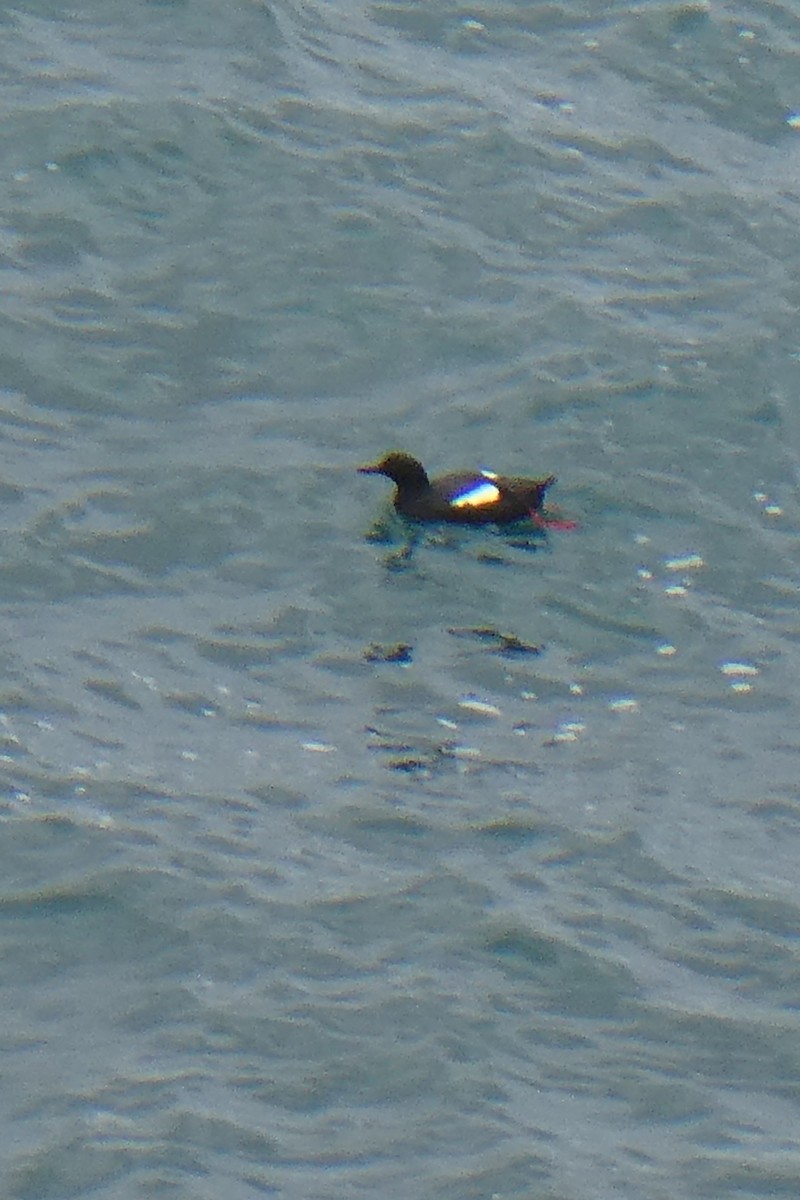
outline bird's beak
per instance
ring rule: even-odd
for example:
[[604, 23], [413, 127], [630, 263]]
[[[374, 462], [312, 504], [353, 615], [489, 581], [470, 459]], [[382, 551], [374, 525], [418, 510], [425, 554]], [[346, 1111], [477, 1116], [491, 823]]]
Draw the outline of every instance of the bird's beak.
[[366, 474], [375, 474], [380, 473], [380, 464], [369, 464], [358, 467], [356, 472]]

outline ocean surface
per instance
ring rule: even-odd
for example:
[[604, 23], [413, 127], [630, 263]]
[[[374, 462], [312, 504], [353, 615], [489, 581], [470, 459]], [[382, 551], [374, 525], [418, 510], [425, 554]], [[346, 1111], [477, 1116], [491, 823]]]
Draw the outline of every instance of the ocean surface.
[[[0, 13], [0, 458], [1, 538], [0, 817], [0, 1196], [7, 1200], [735, 1200], [800, 1196], [800, 32], [797, 3], [576, 0], [451, 4], [209, 0], [22, 0]], [[469, 466], [559, 478], [549, 500], [575, 532], [428, 529], [406, 556], [387, 481], [354, 470], [393, 447], [414, 452], [434, 473]]]

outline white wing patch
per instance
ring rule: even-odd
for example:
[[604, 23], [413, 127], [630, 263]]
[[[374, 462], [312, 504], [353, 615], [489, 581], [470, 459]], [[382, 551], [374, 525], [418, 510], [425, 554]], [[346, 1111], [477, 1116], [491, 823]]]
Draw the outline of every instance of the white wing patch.
[[490, 480], [497, 477], [488, 472], [481, 471], [483, 478], [475, 481], [464, 491], [452, 498], [451, 502], [452, 506], [457, 508], [486, 506], [495, 503], [500, 497], [500, 489], [493, 484]]

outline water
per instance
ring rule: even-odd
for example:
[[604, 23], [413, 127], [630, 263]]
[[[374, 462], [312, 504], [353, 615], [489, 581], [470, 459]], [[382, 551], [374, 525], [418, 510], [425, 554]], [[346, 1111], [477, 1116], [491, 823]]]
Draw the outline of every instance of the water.
[[[446, 5], [90, 3], [67, 13], [42, 0], [3, 15], [0, 474], [3, 503], [2, 860], [4, 1086], [0, 1095], [0, 1192], [14, 1200], [105, 1198], [580, 1200], [795, 1196], [800, 1188], [798, 1148], [798, 554], [797, 280], [800, 263], [796, 15], [791, 5]], [[372, 530], [385, 523], [388, 485], [354, 469], [392, 446], [413, 451], [435, 472], [471, 465], [560, 477], [551, 498], [580, 530], [527, 540], [494, 531], [431, 531], [407, 561]]]

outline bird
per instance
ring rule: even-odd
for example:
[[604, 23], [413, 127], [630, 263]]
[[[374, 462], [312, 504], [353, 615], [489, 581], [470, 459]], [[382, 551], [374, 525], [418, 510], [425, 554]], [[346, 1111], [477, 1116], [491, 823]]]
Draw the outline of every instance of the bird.
[[417, 521], [507, 525], [529, 518], [542, 527], [552, 523], [540, 513], [546, 491], [556, 481], [554, 476], [538, 479], [500, 475], [487, 470], [478, 470], [457, 472], [430, 479], [423, 465], [408, 453], [393, 450], [375, 463], [358, 467], [358, 473], [385, 475], [396, 484], [393, 502], [395, 510], [403, 516]]

